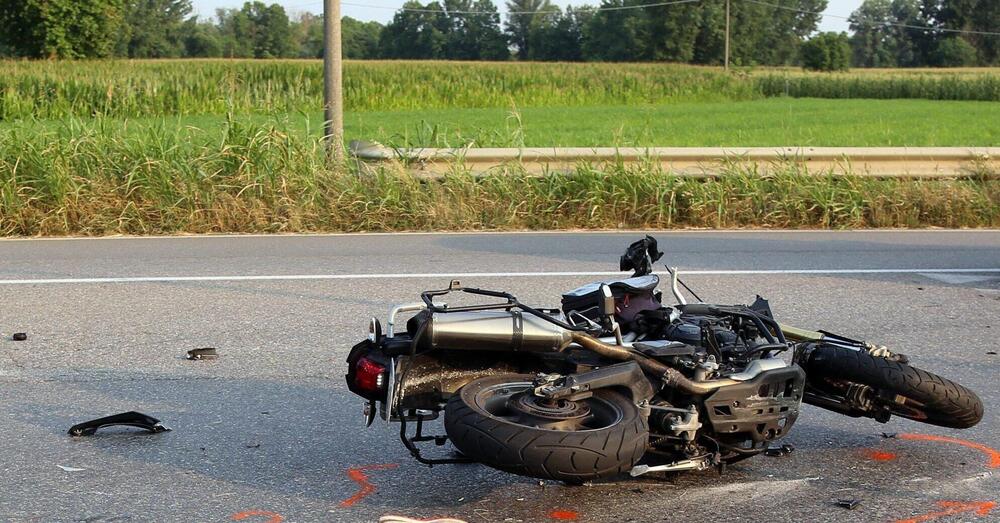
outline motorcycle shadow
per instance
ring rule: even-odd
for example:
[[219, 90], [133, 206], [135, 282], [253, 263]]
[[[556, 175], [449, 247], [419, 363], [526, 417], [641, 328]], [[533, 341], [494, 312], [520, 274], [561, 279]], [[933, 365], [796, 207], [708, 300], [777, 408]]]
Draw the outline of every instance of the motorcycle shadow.
[[[721, 477], [716, 470], [630, 478], [575, 487], [516, 476], [474, 464], [427, 467], [414, 461], [398, 440], [398, 425], [386, 426], [380, 418], [367, 430], [356, 397], [338, 388], [339, 377], [284, 380], [213, 378], [112, 371], [104, 379], [22, 385], [34, 401], [7, 405], [8, 415], [34, 428], [50, 447], [46, 451], [63, 457], [67, 463], [88, 463], [91, 468], [135, 473], [145, 485], [169, 491], [190, 491], [190, 504], [212, 503], [219, 516], [235, 513], [252, 503], [323, 510], [332, 514], [403, 513], [416, 516], [451, 514], [477, 520], [505, 516], [533, 519], [546, 507], [570, 506], [580, 508], [607, 501], [609, 495], [619, 502], [666, 494], [687, 498], [717, 495], [731, 490], [757, 492], [823, 475], [826, 480], [857, 473], [843, 470], [844, 458], [863, 460], [857, 449], [877, 444], [878, 433], [845, 424], [843, 430], [816, 409], [808, 409], [787, 440], [797, 449], [784, 457], [758, 456], [732, 466]], [[158, 418], [173, 431], [154, 435], [123, 428], [101, 429], [95, 436], [72, 438], [65, 431], [76, 422], [128, 410], [138, 410]], [[94, 489], [122, 489], [122, 478], [134, 474], [82, 472]], [[447, 455], [451, 448], [429, 446], [427, 454]], [[135, 499], [135, 503], [155, 506], [157, 499]], [[215, 494], [232, 491], [233, 496], [216, 499]], [[430, 432], [439, 433], [440, 427], [434, 423]]]

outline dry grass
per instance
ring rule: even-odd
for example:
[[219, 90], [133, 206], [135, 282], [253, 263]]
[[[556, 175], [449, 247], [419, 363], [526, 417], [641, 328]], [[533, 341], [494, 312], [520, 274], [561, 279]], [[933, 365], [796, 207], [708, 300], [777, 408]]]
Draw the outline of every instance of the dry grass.
[[119, 127], [108, 129], [89, 127], [39, 134], [0, 130], [0, 235], [54, 235], [153, 234], [223, 232], [271, 232], [593, 228], [746, 227], [836, 228], [859, 227], [1000, 227], [1000, 181], [990, 175], [964, 180], [910, 181], [817, 175], [800, 172], [791, 165], [767, 175], [733, 164], [718, 178], [705, 180], [676, 177], [653, 166], [580, 165], [574, 173], [535, 177], [514, 171], [477, 178], [459, 171], [436, 181], [423, 181], [396, 170], [382, 169], [370, 174], [325, 169], [319, 143], [274, 127], [246, 125], [230, 119], [221, 135], [203, 136], [192, 130], [166, 129], [147, 134], [129, 134]]

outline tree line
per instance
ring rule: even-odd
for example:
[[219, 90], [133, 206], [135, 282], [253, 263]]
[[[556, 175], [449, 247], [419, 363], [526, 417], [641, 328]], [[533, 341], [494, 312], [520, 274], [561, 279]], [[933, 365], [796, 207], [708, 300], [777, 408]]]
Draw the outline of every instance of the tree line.
[[[651, 0], [602, 0], [598, 8], [587, 6], [560, 8], [545, 0], [507, 0], [504, 20], [492, 0], [408, 0], [387, 25], [344, 17], [342, 23], [344, 57], [352, 59], [522, 60], [551, 61], [664, 61], [715, 65], [724, 61], [725, 0], [712, 0], [639, 8]], [[0, 55], [41, 58], [127, 57], [132, 58], [218, 57], [247, 58], [321, 58], [323, 50], [322, 17], [305, 12], [292, 19], [281, 5], [247, 1], [240, 9], [219, 9], [211, 20], [192, 16], [191, 0], [0, 0]], [[772, 65], [801, 64], [817, 68], [992, 65], [1000, 63], [1000, 37], [980, 33], [999, 30], [1000, 4], [997, 0], [867, 0], [850, 16], [850, 33], [817, 33], [817, 27], [828, 0], [731, 0], [731, 62], [737, 65]]]

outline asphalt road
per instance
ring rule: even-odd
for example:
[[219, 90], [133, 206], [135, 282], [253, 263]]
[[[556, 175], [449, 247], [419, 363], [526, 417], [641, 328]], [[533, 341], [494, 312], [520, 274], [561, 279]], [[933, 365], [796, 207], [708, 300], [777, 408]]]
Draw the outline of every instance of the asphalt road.
[[[560, 292], [600, 277], [577, 273], [615, 271], [619, 254], [640, 233], [446, 234], [0, 241], [0, 521], [373, 521], [388, 513], [414, 517], [449, 516], [474, 521], [703, 521], [894, 521], [937, 512], [941, 521], [980, 521], [999, 517], [988, 505], [952, 504], [1000, 502], [1000, 453], [1000, 426], [993, 407], [1000, 399], [997, 332], [1000, 328], [1000, 232], [656, 232], [668, 263], [699, 272], [684, 279], [710, 302], [747, 303], [758, 293], [768, 298], [780, 320], [878, 341], [907, 352], [916, 365], [962, 382], [979, 393], [987, 407], [986, 419], [973, 429], [958, 432], [895, 419], [886, 424], [848, 418], [807, 406], [787, 439], [797, 450], [786, 457], [758, 457], [731, 468], [723, 477], [708, 472], [572, 487], [511, 476], [475, 465], [425, 467], [413, 461], [399, 442], [396, 426], [364, 428], [360, 404], [343, 386], [344, 358], [372, 315], [384, 317], [391, 304], [416, 300], [419, 290], [442, 287], [457, 273], [465, 284], [509, 290], [531, 304], [556, 305]], [[155, 435], [115, 428], [88, 438], [70, 438], [65, 432], [75, 422], [134, 409], [160, 418], [174, 431]], [[982, 446], [978, 449], [954, 442], [881, 437], [882, 432], [957, 437]], [[193, 362], [182, 359], [186, 349], [213, 346], [223, 355], [216, 361]], [[351, 468], [379, 465], [363, 471], [372, 488], [363, 490]], [[853, 512], [837, 506], [838, 497], [863, 500]], [[12, 332], [27, 332], [28, 341], [10, 341]]]

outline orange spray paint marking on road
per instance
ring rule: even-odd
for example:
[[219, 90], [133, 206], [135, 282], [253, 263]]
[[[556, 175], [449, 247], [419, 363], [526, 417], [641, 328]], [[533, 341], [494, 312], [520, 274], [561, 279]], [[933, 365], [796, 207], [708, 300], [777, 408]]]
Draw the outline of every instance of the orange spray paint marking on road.
[[902, 433], [897, 435], [897, 438], [907, 440], [939, 442], [951, 443], [960, 445], [980, 451], [989, 457], [988, 468], [1000, 468], [1000, 452], [984, 445], [974, 442], [950, 437], [922, 434]]
[[985, 516], [996, 507], [997, 502], [970, 502], [948, 501], [940, 501], [936, 503], [942, 510], [921, 515], [907, 519], [898, 520], [894, 523], [921, 523], [944, 517], [962, 513], [971, 512], [978, 516]]
[[255, 517], [270, 518], [264, 523], [280, 523], [285, 519], [281, 515], [273, 512], [261, 510], [251, 510], [249, 511], [240, 512], [232, 515], [231, 519], [235, 521], [241, 521], [248, 518]]
[[551, 519], [563, 521], [574, 521], [578, 519], [578, 513], [574, 511], [566, 510], [553, 510], [549, 515]]
[[369, 482], [365, 471], [390, 469], [398, 467], [398, 464], [393, 463], [389, 464], [377, 464], [360, 466], [348, 469], [347, 473], [350, 478], [361, 486], [359, 491], [351, 497], [340, 502], [340, 507], [350, 507], [365, 497], [376, 491], [376, 487]]
[[874, 461], [884, 462], [891, 461], [897, 459], [898, 455], [892, 452], [880, 451], [869, 449], [865, 451], [865, 455], [870, 459]]

